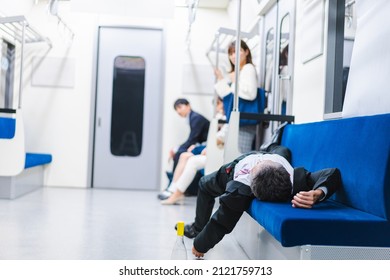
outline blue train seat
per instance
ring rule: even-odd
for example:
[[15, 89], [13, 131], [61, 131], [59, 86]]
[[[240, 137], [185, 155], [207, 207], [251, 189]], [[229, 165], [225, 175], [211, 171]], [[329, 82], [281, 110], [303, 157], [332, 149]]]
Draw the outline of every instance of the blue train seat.
[[25, 149], [24, 128], [22, 114], [20, 109], [11, 111], [12, 117], [0, 117], [0, 194], [0, 198], [15, 198], [40, 187], [43, 185], [43, 169], [39, 167], [52, 162], [52, 155], [48, 154], [34, 153], [26, 153]]
[[303, 166], [310, 171], [314, 171], [325, 168], [336, 167], [340, 169], [342, 175], [343, 187], [328, 200], [317, 205], [311, 210], [292, 208], [290, 203], [270, 203], [254, 200], [248, 211], [251, 216], [285, 247], [309, 244], [314, 245], [353, 246], [390, 247], [390, 114], [386, 114], [304, 124], [291, 124], [286, 126], [283, 133], [281, 144], [289, 148], [292, 153], [292, 165], [296, 167]]

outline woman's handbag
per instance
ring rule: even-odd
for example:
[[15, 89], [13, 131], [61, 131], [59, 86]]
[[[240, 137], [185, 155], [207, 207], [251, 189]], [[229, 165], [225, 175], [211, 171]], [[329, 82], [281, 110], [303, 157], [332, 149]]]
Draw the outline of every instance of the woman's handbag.
[[[238, 109], [240, 113], [241, 112], [249, 113], [260, 114], [264, 113], [265, 105], [265, 92], [263, 88], [258, 88], [257, 98], [251, 101], [243, 99], [239, 97]], [[229, 122], [231, 112], [233, 108], [234, 95], [231, 93], [223, 98], [223, 103], [227, 121]], [[257, 125], [260, 121], [254, 120], [240, 119], [240, 126]]]

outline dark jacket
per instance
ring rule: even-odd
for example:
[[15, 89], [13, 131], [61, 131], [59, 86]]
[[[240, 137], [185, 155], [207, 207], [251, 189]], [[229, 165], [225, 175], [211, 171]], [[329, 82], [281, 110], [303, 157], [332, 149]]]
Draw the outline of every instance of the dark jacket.
[[[244, 212], [249, 208], [251, 202], [255, 198], [249, 186], [237, 181], [233, 180], [234, 167], [237, 162], [246, 156], [254, 153], [252, 152], [238, 158], [234, 161], [221, 167], [217, 173], [221, 178], [221, 173], [225, 172], [229, 174], [226, 177], [226, 191], [220, 198], [220, 205], [218, 209], [213, 215], [207, 224], [194, 240], [194, 246], [198, 252], [205, 253], [216, 245], [226, 234], [231, 232]], [[292, 196], [301, 191], [307, 191], [316, 189], [320, 187], [326, 187], [328, 191], [324, 200], [330, 197], [341, 185], [341, 178], [339, 170], [335, 168], [324, 169], [316, 172], [311, 173], [303, 168], [294, 168], [294, 178]], [[290, 152], [286, 147], [281, 147], [270, 152], [283, 156], [290, 161]]]
[[186, 151], [191, 145], [204, 142], [207, 140], [208, 132], [210, 123], [205, 117], [198, 113], [191, 110], [189, 117], [190, 130], [190, 134], [187, 140], [182, 144], [180, 146], [177, 153], [180, 153]]

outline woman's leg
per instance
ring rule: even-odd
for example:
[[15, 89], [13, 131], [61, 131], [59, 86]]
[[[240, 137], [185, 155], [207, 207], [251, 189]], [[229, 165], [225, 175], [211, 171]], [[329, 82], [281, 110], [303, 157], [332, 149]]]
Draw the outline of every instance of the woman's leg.
[[195, 177], [197, 171], [205, 167], [206, 161], [206, 155], [196, 155], [188, 158], [187, 163], [180, 177], [177, 181], [172, 184], [172, 188], [176, 191], [166, 200], [161, 203], [164, 205], [169, 205], [174, 204], [180, 201], [184, 198], [184, 193]]
[[190, 157], [187, 161], [187, 163], [180, 177], [177, 179], [176, 184], [176, 188], [183, 193], [185, 192], [195, 177], [198, 170], [200, 170], [204, 168], [206, 163], [206, 156], [204, 155], [197, 155]]
[[168, 191], [173, 192], [175, 192], [176, 188], [176, 182], [181, 176], [185, 167], [187, 164], [187, 160], [193, 156], [195, 156], [190, 152], [183, 152], [180, 156], [177, 166], [174, 172], [172, 182], [168, 189]]
[[185, 152], [180, 155], [179, 161], [173, 176], [173, 182], [177, 181], [177, 180], [181, 175], [187, 163], [187, 160], [194, 155], [190, 152]]

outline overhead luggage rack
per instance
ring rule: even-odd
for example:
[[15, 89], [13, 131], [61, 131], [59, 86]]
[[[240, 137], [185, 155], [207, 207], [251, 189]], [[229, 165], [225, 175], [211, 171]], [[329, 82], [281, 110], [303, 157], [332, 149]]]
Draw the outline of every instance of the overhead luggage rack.
[[24, 45], [30, 43], [38, 43], [43, 42], [48, 44], [49, 48], [52, 48], [52, 43], [48, 38], [43, 36], [33, 28], [29, 24], [27, 20], [22, 14], [17, 16], [0, 17], [0, 33], [4, 34], [7, 37], [11, 38], [20, 43], [20, 49], [21, 53], [20, 60], [20, 66], [19, 89], [19, 103], [18, 108], [21, 108], [22, 86], [23, 77], [24, 57]]
[[52, 46], [51, 42], [48, 38], [43, 36], [33, 28], [29, 24], [24, 16], [20, 15], [21, 16], [0, 17], [0, 30], [7, 34], [16, 40], [21, 43], [33, 43], [46, 42], [50, 47]]
[[[219, 63], [218, 54], [222, 53], [227, 54], [227, 50], [229, 45], [233, 40], [236, 36], [236, 30], [228, 28], [221, 27], [217, 31], [213, 40], [209, 48], [206, 53], [206, 55], [210, 62], [214, 66], [218, 66]], [[240, 31], [240, 37], [244, 39], [249, 44], [251, 49], [256, 48], [258, 43], [256, 32], [257, 31], [256, 26], [250, 32], [246, 32]], [[216, 61], [213, 61], [210, 55], [212, 52], [216, 53]], [[253, 42], [248, 42], [252, 40], [250, 39], [254, 39]]]

